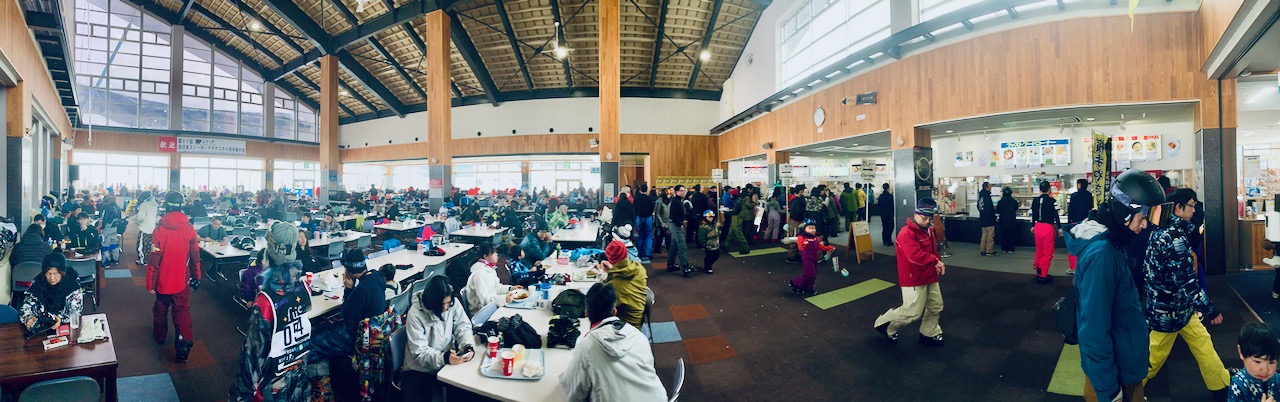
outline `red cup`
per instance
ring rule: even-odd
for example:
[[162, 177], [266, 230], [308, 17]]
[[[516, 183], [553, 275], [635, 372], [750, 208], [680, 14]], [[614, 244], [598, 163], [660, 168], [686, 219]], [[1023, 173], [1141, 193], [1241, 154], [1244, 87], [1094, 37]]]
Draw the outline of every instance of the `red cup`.
[[503, 370], [503, 376], [512, 376], [514, 372], [514, 367], [515, 353], [511, 351], [506, 351], [501, 354], [502, 358]]
[[306, 287], [308, 291], [313, 291], [312, 286], [313, 278], [313, 274], [311, 273], [306, 273], [304, 279], [304, 284]]
[[489, 358], [496, 358], [498, 354], [499, 348], [499, 338], [496, 336], [489, 336], [488, 339], [488, 352]]

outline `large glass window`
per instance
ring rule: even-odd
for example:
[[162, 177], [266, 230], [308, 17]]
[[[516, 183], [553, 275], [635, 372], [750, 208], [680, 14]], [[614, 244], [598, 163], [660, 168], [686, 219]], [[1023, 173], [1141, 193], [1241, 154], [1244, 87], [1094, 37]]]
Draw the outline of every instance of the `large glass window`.
[[220, 53], [214, 53], [213, 84], [213, 114], [212, 127], [210, 131], [219, 133], [236, 134], [238, 129], [239, 72], [239, 64], [233, 59]]
[[383, 189], [386, 176], [386, 171], [385, 167], [377, 165], [359, 164], [344, 164], [343, 169], [342, 182], [345, 188], [350, 191], [366, 191], [372, 186]]
[[396, 166], [392, 167], [391, 176], [391, 189], [406, 189], [410, 188], [421, 189], [425, 189], [429, 188], [428, 165], [411, 165], [409, 166]]
[[275, 138], [296, 139], [296, 104], [291, 96], [285, 94], [277, 93], [274, 100], [275, 108]]
[[212, 49], [189, 35], [184, 38], [182, 129], [189, 131], [210, 131], [212, 82]]
[[798, 7], [784, 18], [778, 28], [780, 41], [779, 74], [779, 87], [789, 86], [847, 56], [889, 36], [890, 32], [890, 13], [889, 0], [802, 0]]
[[922, 22], [930, 20], [942, 15], [952, 12], [971, 5], [980, 3], [984, 0], [919, 0], [920, 12], [920, 21]]
[[101, 185], [117, 188], [127, 186], [132, 189], [153, 187], [168, 188], [169, 182], [169, 156], [165, 154], [112, 153], [75, 150], [72, 156], [72, 163], [79, 166], [80, 178], [74, 185], [78, 188], [89, 188]]
[[143, 14], [137, 9], [118, 0], [76, 0], [75, 62], [76, 88], [82, 108], [82, 118], [90, 124], [137, 128], [167, 129], [170, 75], [170, 27], [164, 22]]
[[274, 162], [273, 184], [275, 188], [283, 188], [288, 190], [295, 189], [311, 189], [320, 186], [320, 178], [319, 163], [312, 161], [288, 161], [278, 160]]
[[264, 163], [262, 159], [242, 158], [183, 156], [181, 160], [181, 184], [184, 190], [191, 189], [206, 191], [220, 191], [225, 189], [235, 191], [258, 191], [263, 189], [264, 171]]
[[483, 192], [498, 190], [519, 189], [522, 185], [521, 162], [502, 162], [495, 163], [457, 164], [453, 166], [452, 183], [454, 187], [465, 189], [478, 188]]
[[544, 188], [555, 193], [566, 193], [571, 190], [579, 188], [594, 189], [599, 189], [601, 181], [599, 172], [600, 168], [599, 162], [538, 161], [530, 161], [530, 182], [531, 190], [540, 191]]
[[241, 101], [240, 105], [241, 109], [240, 121], [241, 125], [240, 133], [244, 135], [263, 136], [264, 115], [263, 98], [262, 90], [264, 85], [264, 79], [257, 74], [244, 68], [241, 72]]

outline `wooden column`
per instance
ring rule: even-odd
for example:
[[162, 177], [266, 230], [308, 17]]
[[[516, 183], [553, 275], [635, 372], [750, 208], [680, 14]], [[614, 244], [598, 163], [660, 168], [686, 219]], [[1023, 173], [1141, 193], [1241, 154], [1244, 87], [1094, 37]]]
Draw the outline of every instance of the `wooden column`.
[[428, 84], [426, 89], [428, 120], [427, 161], [429, 165], [429, 199], [433, 207], [441, 205], [442, 199], [450, 194], [451, 186], [451, 129], [451, 62], [450, 18], [444, 11], [439, 10], [426, 14], [426, 29], [424, 41], [426, 45], [426, 65]]
[[599, 20], [600, 112], [600, 144], [599, 148], [601, 167], [602, 202], [606, 200], [612, 200], [619, 186], [619, 166], [621, 146], [620, 127], [620, 0], [599, 0], [600, 16]]
[[33, 204], [38, 207], [38, 195], [34, 194], [34, 182], [24, 182], [24, 171], [30, 172], [35, 166], [25, 166], [22, 160], [23, 148], [33, 148], [33, 142], [26, 136], [32, 117], [30, 83], [19, 81], [16, 86], [8, 88], [0, 88], [0, 91], [6, 91], [4, 101], [6, 147], [5, 154], [5, 174], [6, 182], [4, 194], [5, 205], [4, 212], [22, 227], [30, 222], [31, 217], [29, 213]]
[[338, 109], [339, 101], [338, 97], [339, 89], [339, 62], [336, 56], [327, 55], [320, 58], [321, 79], [318, 85], [320, 89], [320, 109], [318, 113], [321, 175], [321, 193], [317, 198], [324, 204], [328, 203], [330, 189], [338, 187], [341, 174], [341, 165], [339, 161], [339, 113]]

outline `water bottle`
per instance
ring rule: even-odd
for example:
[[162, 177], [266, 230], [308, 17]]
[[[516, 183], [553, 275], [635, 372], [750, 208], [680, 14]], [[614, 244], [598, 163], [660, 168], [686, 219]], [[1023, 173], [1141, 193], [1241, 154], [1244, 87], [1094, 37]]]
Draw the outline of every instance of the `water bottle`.
[[556, 245], [556, 258], [559, 259], [561, 255], [561, 246], [558, 242]]

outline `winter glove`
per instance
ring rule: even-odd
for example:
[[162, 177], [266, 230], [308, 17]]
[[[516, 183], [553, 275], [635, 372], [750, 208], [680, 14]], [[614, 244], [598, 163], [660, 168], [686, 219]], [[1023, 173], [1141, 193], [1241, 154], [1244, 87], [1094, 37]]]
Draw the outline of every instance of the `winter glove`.
[[192, 292], [195, 292], [199, 290], [200, 285], [200, 281], [194, 277], [190, 277], [188, 281], [188, 285], [192, 290]]

